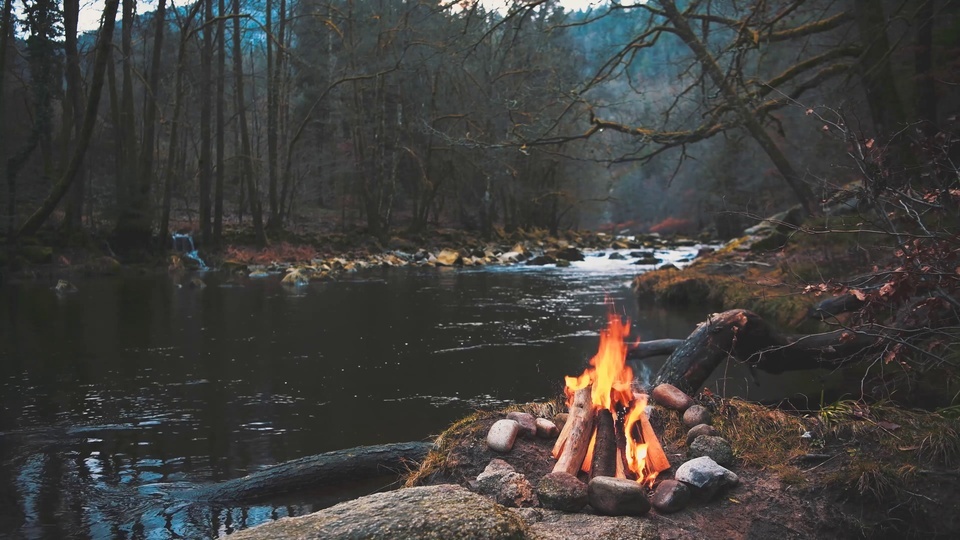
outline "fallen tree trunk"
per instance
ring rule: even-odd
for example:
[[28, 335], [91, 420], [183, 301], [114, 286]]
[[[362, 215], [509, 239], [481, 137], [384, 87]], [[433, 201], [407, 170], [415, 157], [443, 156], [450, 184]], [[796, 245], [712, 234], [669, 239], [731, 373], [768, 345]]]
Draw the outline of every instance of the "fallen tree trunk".
[[681, 339], [661, 339], [659, 340], [643, 341], [628, 349], [627, 356], [627, 360], [637, 360], [655, 356], [662, 356], [671, 354], [685, 341]]
[[838, 330], [821, 334], [801, 335], [783, 335], [755, 313], [740, 308], [713, 315], [697, 327], [668, 358], [655, 377], [653, 384], [669, 383], [689, 393], [697, 391], [721, 363], [731, 357], [747, 363], [752, 367], [771, 373], [838, 366], [858, 359], [879, 341], [877, 337], [849, 330]]
[[240, 478], [233, 479], [188, 491], [182, 494], [183, 498], [200, 501], [233, 502], [247, 502], [339, 484], [390, 475], [398, 475], [413, 467], [415, 462], [423, 461], [433, 444], [422, 442], [407, 442], [371, 446], [363, 446], [305, 457], [275, 465]]

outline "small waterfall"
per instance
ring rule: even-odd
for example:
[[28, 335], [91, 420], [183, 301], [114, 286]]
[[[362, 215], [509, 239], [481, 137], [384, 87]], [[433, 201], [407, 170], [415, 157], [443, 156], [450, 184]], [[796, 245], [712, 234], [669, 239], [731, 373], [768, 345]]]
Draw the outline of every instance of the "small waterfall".
[[204, 261], [199, 257], [198, 251], [195, 247], [192, 235], [185, 233], [173, 233], [171, 236], [173, 244], [173, 249], [183, 254], [184, 256], [197, 262], [201, 270], [207, 270], [208, 268]]

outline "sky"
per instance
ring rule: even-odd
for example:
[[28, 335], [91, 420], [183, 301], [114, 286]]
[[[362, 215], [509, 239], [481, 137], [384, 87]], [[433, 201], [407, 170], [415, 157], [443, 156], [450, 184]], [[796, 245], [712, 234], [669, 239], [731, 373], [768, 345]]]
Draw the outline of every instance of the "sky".
[[[103, 8], [103, 0], [85, 0], [81, 5], [81, 11], [78, 24], [80, 31], [96, 30], [98, 27]], [[600, 5], [604, 0], [561, 0], [561, 4], [570, 10], [585, 9], [593, 5]], [[157, 4], [157, 0], [138, 0], [138, 12], [144, 13], [155, 10]], [[484, 3], [490, 6], [503, 5], [510, 4], [509, 0], [484, 0]], [[186, 5], [190, 0], [174, 0], [176, 5]]]

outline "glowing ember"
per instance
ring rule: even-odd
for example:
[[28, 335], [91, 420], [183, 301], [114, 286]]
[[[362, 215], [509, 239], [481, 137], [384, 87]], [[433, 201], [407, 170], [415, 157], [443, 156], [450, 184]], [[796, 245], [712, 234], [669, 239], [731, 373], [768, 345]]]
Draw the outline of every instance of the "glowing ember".
[[[568, 405], [572, 405], [575, 393], [589, 386], [593, 413], [605, 409], [610, 411], [616, 419], [622, 417], [622, 421], [616, 421], [617, 429], [622, 429], [622, 439], [617, 452], [616, 475], [625, 478], [629, 471], [639, 481], [652, 486], [658, 474], [670, 466], [646, 414], [647, 395], [633, 393], [633, 371], [626, 363], [627, 346], [626, 341], [630, 327], [629, 320], [623, 321], [617, 314], [610, 312], [608, 327], [600, 333], [600, 344], [598, 352], [590, 361], [590, 365], [579, 377], [565, 377]], [[581, 468], [584, 472], [590, 472], [597, 436], [594, 429]], [[563, 445], [558, 443], [553, 457], [558, 457]]]

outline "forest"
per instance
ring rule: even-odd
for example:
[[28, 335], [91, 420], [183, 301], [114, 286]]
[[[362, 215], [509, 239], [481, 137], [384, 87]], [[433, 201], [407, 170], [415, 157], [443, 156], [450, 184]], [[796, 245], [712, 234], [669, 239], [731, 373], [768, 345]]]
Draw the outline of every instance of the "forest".
[[479, 2], [283, 0], [138, 4], [133, 0], [106, 1], [96, 29], [81, 30], [78, 20], [96, 20], [79, 0], [4, 0], [0, 46], [0, 159], [5, 165], [1, 215], [8, 246], [46, 231], [66, 243], [90, 236], [107, 239], [112, 252], [135, 258], [167, 248], [171, 231], [192, 230], [205, 250], [224, 246], [227, 231], [247, 230], [260, 246], [289, 230], [360, 230], [379, 239], [448, 225], [489, 235], [492, 230], [610, 228], [692, 233], [707, 230], [729, 238], [762, 217], [796, 203], [818, 215], [828, 194], [860, 177], [850, 146], [872, 140], [892, 168], [924, 165], [906, 155], [956, 126], [956, 2], [726, 1], [601, 3], [586, 10], [570, 10], [557, 0], [515, 1], [502, 8]]

